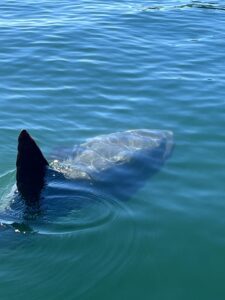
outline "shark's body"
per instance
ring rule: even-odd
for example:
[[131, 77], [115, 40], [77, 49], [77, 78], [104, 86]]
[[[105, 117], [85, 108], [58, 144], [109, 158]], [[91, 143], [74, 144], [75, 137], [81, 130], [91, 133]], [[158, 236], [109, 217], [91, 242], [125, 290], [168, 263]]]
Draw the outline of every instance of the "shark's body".
[[20, 134], [18, 140], [17, 170], [16, 174], [17, 186], [18, 191], [12, 205], [20, 209], [20, 207], [14, 203], [22, 203], [24, 211], [37, 211], [41, 206], [44, 211], [53, 211], [57, 215], [87, 201], [91, 201], [93, 194], [96, 198], [101, 193], [120, 200], [127, 199], [131, 195], [143, 184], [144, 180], [154, 174], [163, 164], [171, 154], [173, 147], [173, 135], [170, 131], [152, 130], [134, 130], [104, 135], [88, 140], [87, 142], [73, 148], [73, 150], [62, 159], [55, 159], [49, 164], [36, 143], [25, 129]]
[[[173, 146], [173, 135], [170, 131], [150, 130], [134, 130], [104, 135], [88, 140], [87, 142], [78, 146], [74, 147], [70, 154], [60, 160], [55, 160], [49, 164], [35, 142], [27, 132], [23, 130], [20, 135], [18, 141], [17, 170], [17, 184], [18, 190], [28, 205], [33, 204], [39, 201], [40, 194], [44, 187], [48, 185], [52, 178], [61, 176], [71, 180], [86, 182], [97, 185], [102, 182], [104, 186], [110, 185], [112, 194], [119, 190], [123, 190], [132, 189], [142, 178], [150, 175], [156, 171], [165, 161], [170, 156]], [[48, 175], [48, 180], [46, 180], [46, 172]]]
[[[65, 160], [55, 160], [50, 164], [52, 168], [62, 173], [67, 177], [75, 179], [80, 178], [91, 180], [94, 178], [103, 179], [101, 174], [116, 168], [117, 166], [123, 167], [133, 163], [135, 159], [139, 159], [140, 164], [137, 168], [141, 169], [148, 164], [156, 167], [161, 165], [170, 155], [173, 145], [173, 135], [170, 131], [150, 130], [129, 130], [131, 131], [119, 132], [101, 136], [91, 139], [85, 143], [75, 147], [70, 155]], [[143, 164], [141, 166], [141, 158]]]

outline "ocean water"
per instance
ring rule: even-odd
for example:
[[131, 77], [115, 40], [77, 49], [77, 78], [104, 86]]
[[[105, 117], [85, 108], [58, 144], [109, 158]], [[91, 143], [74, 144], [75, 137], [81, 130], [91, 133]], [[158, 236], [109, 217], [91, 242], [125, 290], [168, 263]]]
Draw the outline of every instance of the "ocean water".
[[15, 182], [15, 162], [17, 150], [17, 137], [21, 129], [27, 129], [36, 138], [47, 158], [56, 149], [71, 147], [95, 136], [131, 129], [165, 129], [173, 131], [176, 145], [173, 154], [162, 169], [152, 177], [127, 201], [109, 201], [105, 198], [94, 197], [92, 203], [73, 211], [67, 217], [39, 226], [34, 232], [13, 230], [3, 226], [0, 231], [0, 300], [41, 299], [55, 300], [94, 299], [127, 299], [180, 300], [225, 299], [224, 279], [225, 275], [225, 187], [224, 182], [225, 150], [225, 62], [224, 58], [225, 40], [225, 1], [194, 1], [186, 0], [150, 1], [118, 1], [26, 0], [2, 0], [0, 10], [0, 162], [0, 207], [10, 202], [10, 191]]

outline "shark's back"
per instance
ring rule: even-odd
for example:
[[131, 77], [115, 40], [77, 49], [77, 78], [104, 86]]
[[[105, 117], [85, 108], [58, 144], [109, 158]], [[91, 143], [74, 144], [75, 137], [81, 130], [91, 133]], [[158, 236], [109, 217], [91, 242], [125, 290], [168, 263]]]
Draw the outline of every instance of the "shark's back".
[[103, 172], [104, 175], [111, 170], [117, 169], [121, 169], [121, 167], [126, 166], [138, 160], [140, 163], [139, 167], [142, 168], [141, 164], [154, 166], [156, 167], [161, 165], [170, 155], [173, 147], [173, 135], [171, 131], [151, 130], [133, 130], [103, 135], [90, 139], [86, 142], [74, 148], [71, 154], [63, 160], [54, 160], [51, 164], [52, 168], [62, 173], [67, 177], [75, 179], [79, 178], [88, 179], [99, 178]]

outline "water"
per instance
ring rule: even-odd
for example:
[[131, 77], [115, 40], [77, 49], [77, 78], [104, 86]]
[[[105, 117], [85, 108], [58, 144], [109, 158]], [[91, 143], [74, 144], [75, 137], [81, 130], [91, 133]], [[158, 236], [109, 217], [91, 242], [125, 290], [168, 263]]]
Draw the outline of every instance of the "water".
[[97, 195], [93, 196], [92, 203], [73, 211], [69, 215], [43, 225], [32, 224], [35, 232], [21, 233], [6, 227], [1, 228], [0, 261], [0, 296], [2, 300], [27, 299], [155, 299], [225, 299], [224, 279], [225, 273], [224, 180], [223, 171], [225, 162], [224, 151], [225, 134], [224, 99], [225, 70], [224, 57], [225, 38], [224, 31], [224, 4], [222, 0], [209, 2], [173, 1], [63, 1], [3, 0], [1, 4], [0, 25], [0, 92], [1, 96], [0, 125], [1, 160], [0, 183], [1, 208], [10, 201], [10, 191], [15, 181], [15, 162], [18, 132], [25, 127], [37, 140], [46, 156], [50, 157], [53, 150], [72, 146], [97, 135], [137, 128], [155, 128], [172, 130], [175, 136], [176, 146], [173, 155], [163, 168], [126, 202]]

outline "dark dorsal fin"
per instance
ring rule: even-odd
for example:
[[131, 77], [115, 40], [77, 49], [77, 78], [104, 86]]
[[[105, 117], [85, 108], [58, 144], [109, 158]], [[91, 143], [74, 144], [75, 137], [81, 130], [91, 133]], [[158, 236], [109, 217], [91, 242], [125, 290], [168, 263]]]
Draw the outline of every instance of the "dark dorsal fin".
[[24, 199], [26, 203], [30, 204], [38, 201], [39, 199], [40, 193], [44, 185], [44, 180], [46, 169], [48, 163], [37, 144], [36, 143], [26, 130], [22, 130], [18, 138], [18, 151], [16, 165], [17, 170], [16, 171], [16, 177], [18, 190]]

